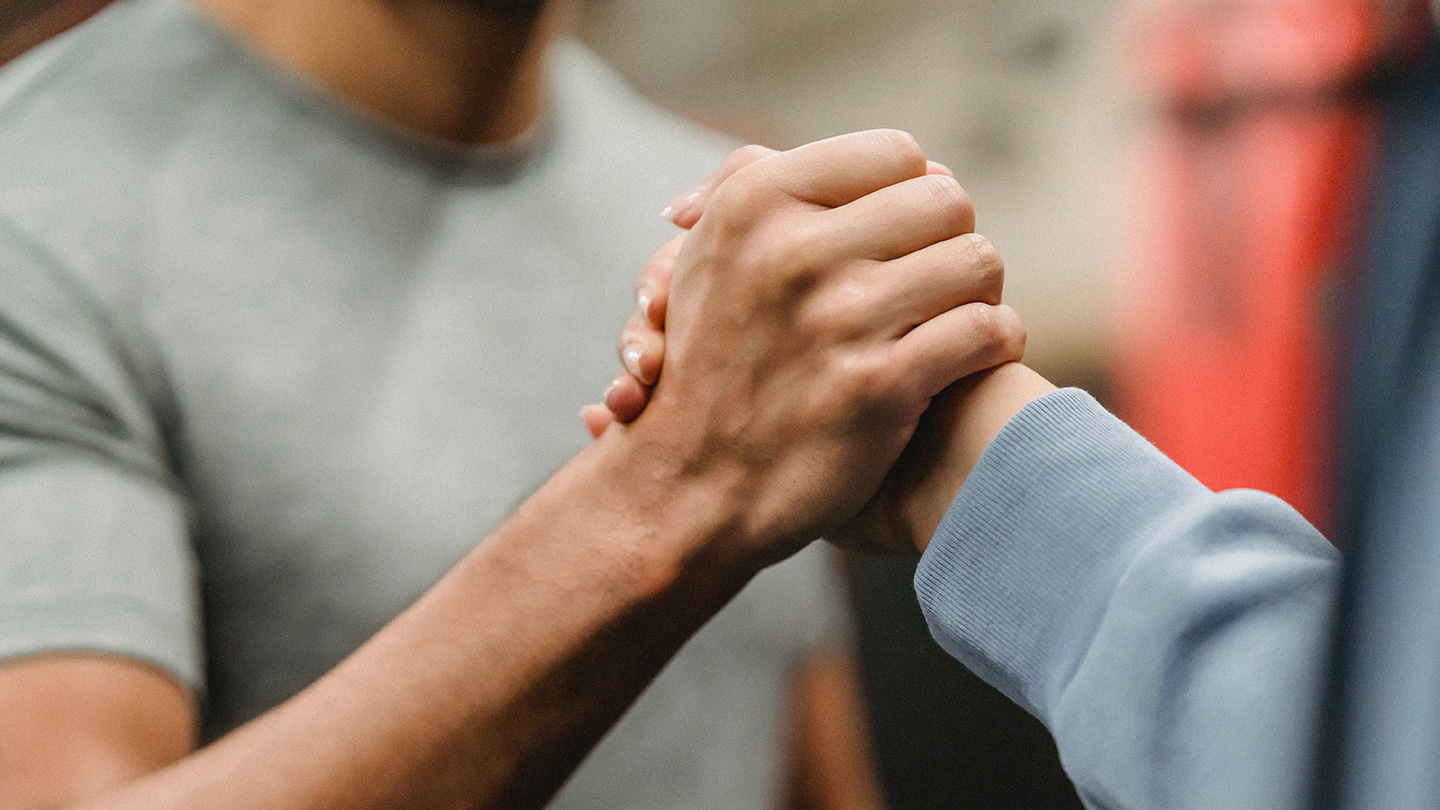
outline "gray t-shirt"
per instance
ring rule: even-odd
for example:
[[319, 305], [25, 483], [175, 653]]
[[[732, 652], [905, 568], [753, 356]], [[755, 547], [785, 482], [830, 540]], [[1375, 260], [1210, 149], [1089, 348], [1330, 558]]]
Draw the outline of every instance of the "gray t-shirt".
[[[656, 215], [665, 201], [715, 168], [729, 146], [646, 105], [575, 43], [560, 43], [552, 53], [550, 114], [525, 142], [490, 150], [459, 150], [397, 132], [259, 59], [182, 0], [128, 0], [0, 71], [0, 658], [64, 650], [107, 651], [155, 663], [203, 693], [209, 739], [283, 701], [327, 671], [432, 584], [513, 506], [587, 442], [576, 411], [596, 397], [615, 367], [613, 342], [630, 309], [635, 271], [674, 230]], [[560, 806], [740, 808], [777, 806], [785, 693], [795, 661], [809, 649], [843, 640], [847, 627], [825, 554], [814, 550], [763, 575], [686, 647], [561, 795]]]

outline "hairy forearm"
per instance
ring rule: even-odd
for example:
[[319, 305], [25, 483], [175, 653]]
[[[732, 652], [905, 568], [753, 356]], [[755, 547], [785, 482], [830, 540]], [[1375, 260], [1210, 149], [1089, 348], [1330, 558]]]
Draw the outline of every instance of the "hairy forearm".
[[97, 806], [127, 807], [408, 808], [536, 807], [542, 805], [686, 639], [747, 582], [759, 563], [704, 556], [707, 541], [728, 530], [708, 493], [650, 487], [614, 442], [602, 442], [576, 459], [419, 601], [330, 674], [291, 701], [201, 752]]

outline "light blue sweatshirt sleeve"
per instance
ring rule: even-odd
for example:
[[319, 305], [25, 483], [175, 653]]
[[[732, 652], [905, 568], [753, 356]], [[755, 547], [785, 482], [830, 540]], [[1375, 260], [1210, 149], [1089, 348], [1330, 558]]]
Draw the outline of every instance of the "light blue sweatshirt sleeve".
[[1283, 501], [1252, 491], [1211, 492], [1082, 392], [1067, 388], [1022, 409], [993, 442], [956, 498], [922, 560], [914, 582], [933, 634], [946, 650], [1041, 719], [1056, 737], [1063, 764], [1088, 807], [1146, 810], [1283, 810], [1300, 806], [1309, 776], [1323, 663], [1338, 585], [1339, 557], [1334, 548]]

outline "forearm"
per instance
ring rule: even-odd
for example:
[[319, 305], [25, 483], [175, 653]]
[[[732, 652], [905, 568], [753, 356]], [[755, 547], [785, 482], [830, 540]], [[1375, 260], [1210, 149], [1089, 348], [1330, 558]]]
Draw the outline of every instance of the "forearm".
[[909, 504], [905, 517], [914, 545], [923, 552], [946, 512], [980, 458], [1007, 423], [1029, 403], [1055, 390], [1055, 386], [1020, 362], [1004, 365], [963, 380], [937, 397], [932, 407], [936, 413], [922, 423], [920, 439], [944, 454], [931, 463], [923, 495]]
[[755, 566], [746, 561], [706, 558], [697, 551], [726, 526], [711, 519], [718, 511], [681, 491], [648, 490], [614, 452], [614, 442], [599, 445], [578, 457], [416, 604], [331, 673], [291, 701], [187, 760], [134, 786], [107, 806], [212, 808], [260, 806], [285, 809], [395, 807], [424, 808], [541, 806], [684, 641], [747, 581]]
[[830, 537], [841, 545], [870, 551], [879, 549], [895, 552], [923, 552], [975, 465], [1006, 423], [1030, 402], [1056, 390], [1052, 384], [1019, 362], [1012, 362], [965, 377], [933, 398], [908, 445], [873, 499], [857, 517]]

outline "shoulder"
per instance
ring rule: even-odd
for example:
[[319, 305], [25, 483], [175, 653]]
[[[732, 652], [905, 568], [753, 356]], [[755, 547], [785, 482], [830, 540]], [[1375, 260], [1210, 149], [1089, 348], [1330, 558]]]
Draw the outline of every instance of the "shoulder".
[[123, 273], [128, 251], [144, 244], [154, 213], [175, 190], [170, 181], [194, 152], [185, 145], [215, 135], [230, 125], [223, 115], [238, 106], [236, 88], [248, 80], [222, 42], [182, 0], [122, 0], [73, 30], [38, 47], [0, 70], [0, 201], [0, 215], [37, 240], [79, 274], [104, 266], [106, 274]]
[[[198, 101], [214, 96], [218, 75], [213, 66], [224, 57], [217, 41], [208, 35], [197, 16], [175, 0], [130, 0], [118, 3], [73, 30], [34, 49], [0, 71], [0, 144], [29, 147], [20, 151], [0, 150], [7, 169], [23, 171], [35, 164], [69, 170], [60, 160], [83, 160], [88, 154], [95, 165], [122, 152], [138, 159], [164, 152], [163, 135], [181, 131]], [[143, 142], [145, 154], [134, 154]]]

